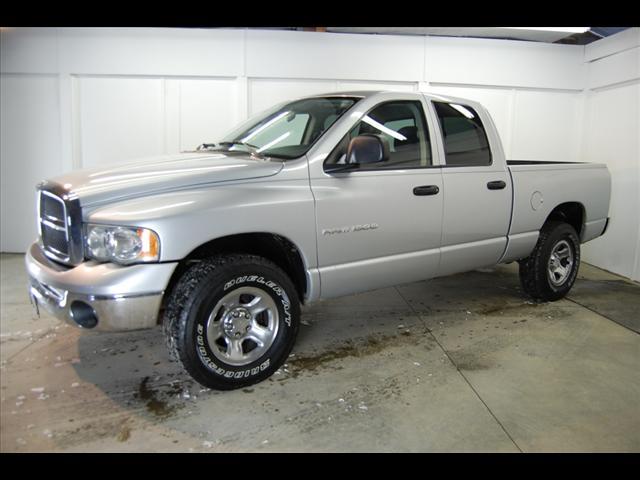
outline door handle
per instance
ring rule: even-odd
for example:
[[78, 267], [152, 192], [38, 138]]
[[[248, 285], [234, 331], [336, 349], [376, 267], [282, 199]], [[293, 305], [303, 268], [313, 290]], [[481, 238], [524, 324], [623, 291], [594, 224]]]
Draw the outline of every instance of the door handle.
[[420, 196], [435, 195], [439, 193], [439, 187], [435, 185], [428, 185], [426, 186], [419, 186], [414, 188], [413, 190], [413, 194], [417, 196]]
[[491, 181], [487, 183], [487, 188], [490, 190], [498, 190], [503, 189], [506, 187], [506, 183], [504, 181], [500, 180], [498, 181]]

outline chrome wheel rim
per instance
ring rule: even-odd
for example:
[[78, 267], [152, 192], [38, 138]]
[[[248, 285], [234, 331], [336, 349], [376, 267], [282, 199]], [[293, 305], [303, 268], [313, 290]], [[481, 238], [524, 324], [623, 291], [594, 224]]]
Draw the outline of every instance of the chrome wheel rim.
[[569, 277], [571, 273], [574, 261], [574, 258], [572, 248], [566, 240], [561, 240], [553, 247], [548, 264], [548, 276], [552, 285], [557, 287], [563, 285]]
[[254, 287], [241, 287], [225, 295], [216, 305], [211, 312], [207, 321], [207, 339], [210, 350], [217, 359], [234, 366], [242, 366], [253, 362], [263, 356], [273, 343], [277, 335], [279, 327], [279, 315], [276, 303], [265, 291]]

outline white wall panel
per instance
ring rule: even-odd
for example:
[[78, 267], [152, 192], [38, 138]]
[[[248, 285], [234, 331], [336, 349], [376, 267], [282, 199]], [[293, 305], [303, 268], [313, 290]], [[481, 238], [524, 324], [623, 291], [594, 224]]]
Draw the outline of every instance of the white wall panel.
[[601, 267], [640, 281], [640, 140], [640, 85], [636, 84], [590, 93], [587, 99], [584, 156], [585, 161], [606, 163], [612, 177], [612, 192], [610, 210], [611, 219], [607, 234], [584, 245], [584, 259]]
[[533, 91], [515, 91], [511, 158], [515, 160], [576, 161], [578, 160], [582, 123], [582, 94], [572, 93]]
[[364, 81], [343, 81], [337, 81], [336, 91], [375, 90], [388, 90], [406, 92], [416, 91], [418, 87], [418, 82], [386, 82]]
[[180, 81], [180, 151], [192, 150], [202, 143], [211, 143], [221, 139], [239, 121], [236, 106], [238, 101], [237, 82], [233, 79], [189, 79]]
[[181, 80], [176, 78], [164, 79], [164, 126], [165, 138], [164, 140], [165, 152], [169, 154], [174, 154], [178, 153], [182, 150], [181, 145], [181, 97]]
[[58, 41], [56, 28], [3, 28], [0, 32], [0, 71], [6, 73], [43, 73], [56, 74], [58, 70]]
[[242, 74], [244, 67], [244, 32], [240, 30], [206, 29], [117, 28], [65, 28], [60, 30], [59, 67], [61, 71], [87, 75], [98, 74], [112, 75], [118, 74], [165, 76], [175, 75], [184, 76], [233, 76]]
[[247, 32], [247, 76], [307, 78], [321, 78], [405, 81], [409, 80], [418, 81], [423, 77], [424, 59], [423, 38], [407, 36], [383, 36], [329, 33], [267, 31], [253, 30]]
[[640, 47], [636, 47], [616, 54], [611, 55], [589, 64], [589, 89], [595, 89], [614, 84], [640, 79]]
[[164, 96], [162, 79], [140, 78], [87, 77], [78, 78], [79, 128], [79, 136], [82, 167], [91, 167], [134, 159], [140, 157], [158, 155], [164, 153]]
[[60, 152], [59, 110], [57, 101], [58, 79], [53, 76], [44, 76], [0, 75], [0, 126], [1, 228], [1, 250], [11, 252], [25, 251], [28, 246], [37, 236], [35, 212], [35, 185], [42, 180], [60, 174], [62, 167]]
[[640, 27], [633, 27], [611, 36], [592, 43], [585, 46], [585, 62], [591, 62], [607, 56], [621, 52], [631, 48], [640, 47]]
[[427, 37], [425, 53], [426, 78], [429, 82], [480, 85], [494, 85], [535, 88], [566, 89], [582, 90], [584, 83], [583, 46], [547, 44], [530, 42], [444, 37]]
[[330, 80], [303, 80], [281, 79], [249, 79], [249, 114], [253, 115], [264, 110], [269, 108], [277, 103], [298, 97], [323, 93], [332, 92], [337, 90], [337, 82]]

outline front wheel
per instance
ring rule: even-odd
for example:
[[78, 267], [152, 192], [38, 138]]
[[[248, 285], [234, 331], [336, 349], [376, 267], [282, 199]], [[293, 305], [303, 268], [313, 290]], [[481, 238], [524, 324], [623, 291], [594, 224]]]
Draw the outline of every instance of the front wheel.
[[535, 299], [547, 301], [554, 301], [563, 298], [573, 286], [577, 275], [580, 259], [580, 244], [578, 236], [574, 228], [565, 222], [554, 221], [543, 225], [537, 244], [530, 256], [520, 261], [520, 281], [525, 292]]
[[173, 356], [179, 359], [186, 371], [199, 383], [209, 388], [221, 390], [228, 390], [247, 386], [265, 379], [274, 373], [285, 361], [293, 347], [299, 326], [300, 309], [295, 288], [289, 278], [278, 266], [263, 258], [251, 255], [227, 255], [210, 258], [196, 264], [182, 276], [168, 300], [164, 327], [167, 343]]

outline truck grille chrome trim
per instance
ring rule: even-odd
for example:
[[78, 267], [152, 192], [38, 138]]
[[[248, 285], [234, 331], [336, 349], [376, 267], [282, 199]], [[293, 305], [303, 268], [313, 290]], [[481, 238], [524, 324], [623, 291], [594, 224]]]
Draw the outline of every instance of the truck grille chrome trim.
[[49, 221], [50, 220], [41, 219], [41, 223], [46, 226], [54, 229], [58, 231], [62, 231], [65, 232], [65, 236], [68, 241], [68, 235], [66, 226], [62, 226], [53, 222]]
[[38, 229], [40, 236], [40, 242], [46, 256], [57, 262], [72, 266], [81, 262], [83, 258], [81, 223], [81, 212], [78, 199], [73, 197], [59, 185], [51, 182], [46, 182], [38, 186]]

